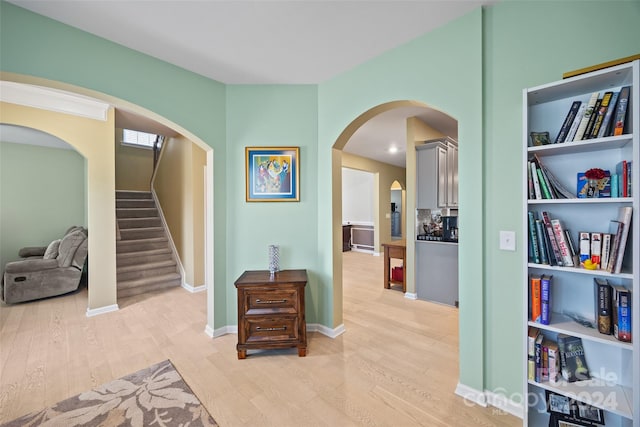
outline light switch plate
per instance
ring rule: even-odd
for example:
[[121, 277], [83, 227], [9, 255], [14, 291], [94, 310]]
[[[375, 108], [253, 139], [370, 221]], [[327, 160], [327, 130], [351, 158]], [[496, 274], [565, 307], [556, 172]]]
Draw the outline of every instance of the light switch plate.
[[500, 231], [500, 244], [499, 246], [500, 250], [516, 251], [516, 236], [514, 231]]

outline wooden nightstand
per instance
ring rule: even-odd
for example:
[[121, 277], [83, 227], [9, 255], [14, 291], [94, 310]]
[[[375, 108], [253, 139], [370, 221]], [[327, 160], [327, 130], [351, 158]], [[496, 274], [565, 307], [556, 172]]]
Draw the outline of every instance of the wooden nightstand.
[[274, 349], [296, 347], [300, 357], [306, 356], [307, 343], [306, 338], [305, 303], [304, 297], [307, 275], [306, 270], [283, 270], [271, 276], [269, 271], [245, 271], [234, 283], [237, 289], [238, 313], [238, 342], [237, 347], [238, 359], [246, 359], [246, 350], [255, 349]]

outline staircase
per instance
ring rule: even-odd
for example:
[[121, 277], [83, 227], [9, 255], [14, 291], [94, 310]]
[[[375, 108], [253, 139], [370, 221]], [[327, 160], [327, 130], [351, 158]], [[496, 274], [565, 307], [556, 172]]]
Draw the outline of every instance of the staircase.
[[117, 297], [126, 297], [177, 286], [181, 286], [181, 276], [169, 245], [166, 231], [163, 226], [154, 201], [150, 192], [132, 191], [116, 191], [116, 217], [118, 228], [118, 238], [116, 243], [117, 265]]

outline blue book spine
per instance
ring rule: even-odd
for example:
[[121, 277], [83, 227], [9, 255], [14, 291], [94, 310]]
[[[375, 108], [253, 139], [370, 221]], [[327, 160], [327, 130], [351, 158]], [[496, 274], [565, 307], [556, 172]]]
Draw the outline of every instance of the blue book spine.
[[551, 316], [551, 276], [543, 275], [541, 279], [541, 319], [540, 323], [545, 325], [549, 325]]
[[619, 190], [619, 177], [616, 173], [611, 176], [611, 197], [620, 197]]

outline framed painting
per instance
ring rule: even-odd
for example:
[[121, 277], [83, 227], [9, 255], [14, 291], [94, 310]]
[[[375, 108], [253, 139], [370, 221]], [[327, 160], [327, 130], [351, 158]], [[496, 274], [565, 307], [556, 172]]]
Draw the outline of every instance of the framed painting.
[[287, 201], [299, 201], [299, 147], [245, 147], [246, 189], [246, 202]]

